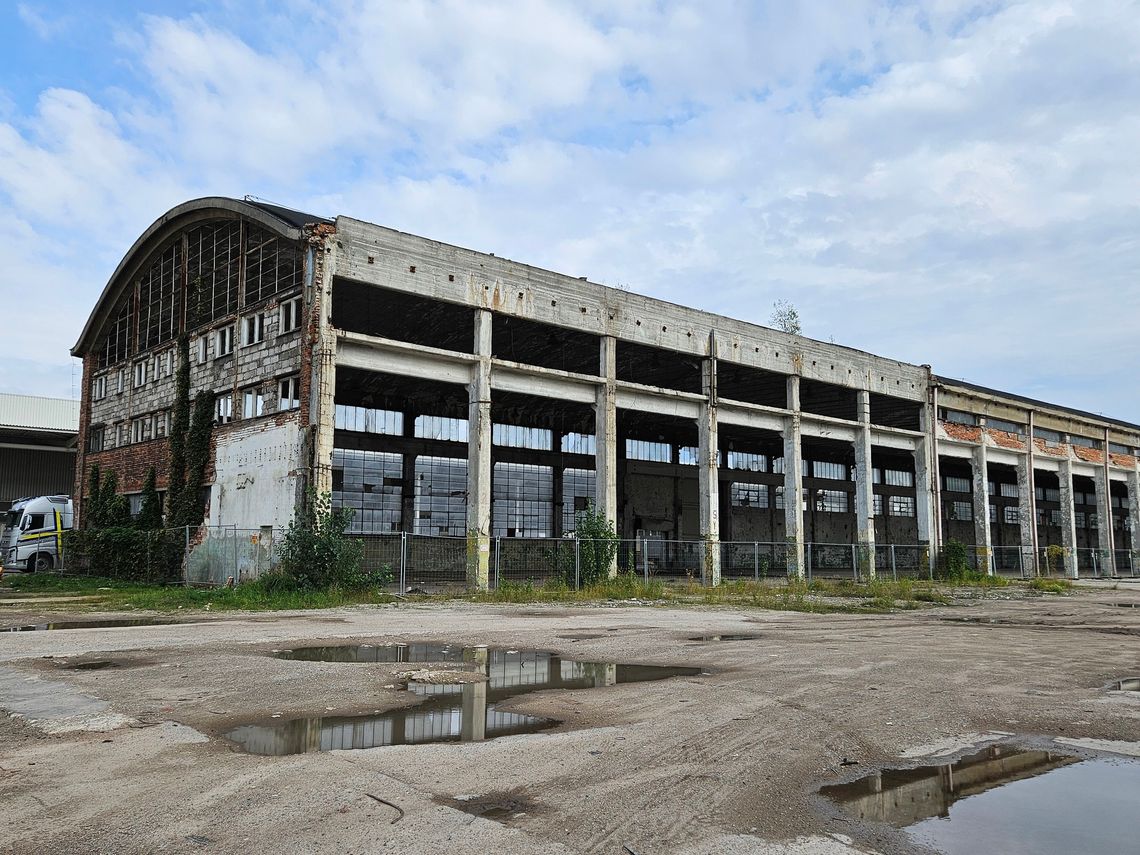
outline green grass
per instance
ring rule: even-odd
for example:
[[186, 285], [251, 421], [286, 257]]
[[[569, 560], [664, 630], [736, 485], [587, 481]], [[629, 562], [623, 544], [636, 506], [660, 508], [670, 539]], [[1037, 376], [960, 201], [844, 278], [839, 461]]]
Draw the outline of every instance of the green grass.
[[3, 581], [17, 592], [92, 595], [101, 596], [99, 603], [84, 603], [85, 608], [97, 607], [102, 610], [141, 609], [160, 611], [195, 610], [225, 611], [240, 610], [258, 611], [329, 608], [348, 605], [390, 603], [395, 598], [381, 589], [349, 591], [335, 589], [328, 591], [304, 591], [276, 589], [259, 581], [249, 582], [230, 588], [189, 588], [175, 585], [165, 586], [95, 577], [35, 574], [9, 576]]
[[[931, 582], [906, 578], [857, 582], [851, 579], [779, 580], [727, 580], [716, 588], [703, 587], [696, 579], [677, 585], [630, 574], [621, 574], [578, 591], [556, 581], [543, 584], [504, 582], [494, 590], [474, 593], [461, 591], [416, 597], [416, 601], [443, 602], [459, 597], [474, 602], [514, 604], [631, 601], [653, 605], [717, 605], [812, 613], [876, 613], [952, 603], [955, 589], [969, 587], [1007, 587], [1010, 581], [1000, 577], [977, 576], [959, 580]], [[383, 589], [311, 591], [283, 589], [270, 577], [229, 588], [189, 588], [177, 585], [164, 586], [94, 577], [49, 574], [20, 574], [6, 577], [4, 582], [17, 592], [98, 596], [99, 600], [75, 605], [78, 609], [179, 611], [290, 610], [330, 608], [349, 605], [390, 603], [397, 599]], [[1067, 579], [1036, 578], [1026, 583], [1029, 590], [1064, 594], [1073, 588]]]
[[1068, 593], [1072, 590], [1073, 586], [1070, 580], [1062, 578], [1037, 577], [1030, 580], [1027, 585], [1029, 589], [1046, 593], [1063, 594]]

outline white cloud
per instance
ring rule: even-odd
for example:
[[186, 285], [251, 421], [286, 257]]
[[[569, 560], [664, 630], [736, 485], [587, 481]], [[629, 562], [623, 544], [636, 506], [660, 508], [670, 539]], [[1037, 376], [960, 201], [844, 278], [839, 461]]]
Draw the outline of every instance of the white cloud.
[[[377, 5], [361, 2], [308, 3], [297, 0], [254, 33], [233, 29], [236, 16], [150, 17], [125, 23], [117, 59], [137, 69], [138, 86], [124, 95], [48, 89], [33, 112], [0, 125], [0, 157], [18, 167], [0, 178], [0, 194], [46, 252], [61, 243], [60, 286], [85, 308], [129, 242], [161, 211], [191, 194], [248, 192], [325, 213], [342, 213], [762, 322], [778, 297], [795, 302], [810, 334], [916, 362], [932, 362], [939, 372], [1140, 420], [1139, 404], [1116, 393], [1140, 355], [1131, 323], [1139, 306], [1140, 147], [1125, 143], [1140, 138], [1140, 21], [1123, 2], [754, 4], [549, 2], [469, 4], [453, 0]], [[94, 247], [97, 263], [83, 261], [82, 246]]]

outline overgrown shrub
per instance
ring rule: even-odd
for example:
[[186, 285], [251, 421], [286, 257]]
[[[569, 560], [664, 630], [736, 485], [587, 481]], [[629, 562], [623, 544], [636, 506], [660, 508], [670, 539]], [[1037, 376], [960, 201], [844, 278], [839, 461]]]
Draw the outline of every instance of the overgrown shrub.
[[168, 583], [181, 581], [181, 568], [185, 547], [185, 534], [183, 530], [144, 530], [129, 526], [119, 525], [96, 529], [76, 529], [64, 532], [64, 561], [71, 572], [83, 571], [93, 575], [119, 580]]
[[966, 545], [955, 539], [951, 539], [943, 545], [938, 563], [938, 578], [954, 581], [962, 581], [973, 571], [970, 565], [968, 549]]
[[[387, 565], [371, 571], [362, 569], [363, 541], [345, 534], [353, 516], [352, 509], [332, 508], [330, 493], [319, 494], [310, 491], [305, 504], [298, 512], [286, 531], [279, 549], [279, 572], [299, 589], [327, 590], [335, 587], [351, 591], [388, 584], [391, 580], [391, 568]], [[286, 580], [272, 580], [269, 584], [284, 585]]]
[[[612, 523], [590, 502], [585, 509], [576, 513], [575, 534], [579, 541], [578, 548], [578, 562], [580, 583], [584, 587], [588, 587], [607, 578], [616, 558], [619, 545], [619, 540]], [[575, 583], [573, 565], [566, 585], [571, 586]]]

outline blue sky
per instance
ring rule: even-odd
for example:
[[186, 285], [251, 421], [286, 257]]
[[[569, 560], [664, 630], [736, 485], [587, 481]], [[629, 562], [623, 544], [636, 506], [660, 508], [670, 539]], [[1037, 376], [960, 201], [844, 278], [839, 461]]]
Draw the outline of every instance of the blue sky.
[[939, 373], [1139, 423], [1140, 295], [1140, 11], [1135, 2], [957, 2], [550, 2], [211, 2], [103, 3], [29, 0], [0, 8], [0, 197], [11, 248], [0, 281], [7, 317], [0, 338], [0, 391], [76, 396], [78, 371], [68, 352], [107, 278], [135, 237], [166, 209], [194, 195], [252, 195], [326, 215], [341, 213], [764, 324], [781, 298], [798, 306], [807, 335], [934, 367]]

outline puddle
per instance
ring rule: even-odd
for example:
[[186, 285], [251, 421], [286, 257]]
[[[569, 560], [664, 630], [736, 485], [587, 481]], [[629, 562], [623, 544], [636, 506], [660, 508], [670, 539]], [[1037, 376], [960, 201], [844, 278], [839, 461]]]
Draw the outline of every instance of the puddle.
[[289, 660], [346, 663], [413, 663], [436, 662], [465, 662], [463, 646], [433, 643], [414, 643], [407, 644], [373, 645], [341, 645], [306, 647], [287, 650], [274, 651], [273, 655], [277, 658]]
[[0, 632], [15, 632], [104, 628], [115, 628], [160, 625], [171, 625], [183, 622], [177, 620], [146, 618], [124, 618], [120, 619], [88, 620], [72, 620], [1, 628]]
[[1140, 678], [1125, 678], [1115, 681], [1110, 684], [1110, 689], [1117, 691], [1125, 691], [1140, 692]]
[[716, 635], [692, 636], [687, 639], [688, 641], [699, 642], [719, 642], [738, 641], [755, 640], [761, 637], [755, 634], [718, 634]]
[[512, 794], [489, 794], [481, 796], [458, 797], [454, 799], [436, 799], [440, 803], [479, 817], [496, 820], [502, 822], [523, 814], [531, 814], [537, 811], [537, 802], [524, 795]]
[[1140, 789], [1140, 762], [1102, 758], [1087, 760], [1054, 752], [1017, 749], [998, 745], [951, 763], [905, 769], [885, 769], [850, 783], [823, 787], [820, 791], [852, 815], [865, 821], [884, 822], [902, 830], [916, 842], [944, 853], [1011, 852], [1056, 853], [1117, 853], [1131, 850], [1135, 843], [1134, 809], [1136, 792]]
[[482, 741], [503, 736], [537, 732], [558, 725], [556, 720], [499, 710], [499, 705], [510, 698], [547, 689], [579, 690], [707, 673], [696, 667], [675, 667], [570, 661], [542, 651], [479, 647], [469, 648], [436, 644], [409, 644], [376, 646], [354, 645], [280, 651], [275, 655], [310, 661], [360, 662], [455, 662], [468, 664], [481, 681], [443, 684], [409, 681], [407, 689], [422, 698], [414, 706], [370, 715], [303, 717], [277, 722], [241, 725], [225, 735], [247, 752], [262, 755], [283, 755], [322, 751], [371, 748], [392, 745]]

